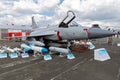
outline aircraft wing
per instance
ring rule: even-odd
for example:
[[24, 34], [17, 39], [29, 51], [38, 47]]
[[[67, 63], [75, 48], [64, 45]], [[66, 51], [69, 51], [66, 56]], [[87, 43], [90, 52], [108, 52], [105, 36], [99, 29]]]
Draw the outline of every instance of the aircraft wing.
[[37, 32], [33, 32], [27, 37], [39, 37], [50, 36], [56, 34], [54, 31], [50, 31], [46, 32], [41, 32], [43, 33]]

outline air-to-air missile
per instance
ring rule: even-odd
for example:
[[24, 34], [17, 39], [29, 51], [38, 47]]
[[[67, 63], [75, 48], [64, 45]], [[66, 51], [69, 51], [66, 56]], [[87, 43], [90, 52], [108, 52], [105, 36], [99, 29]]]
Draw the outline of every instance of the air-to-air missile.
[[21, 43], [21, 48], [24, 48], [27, 52], [27, 50], [31, 50], [42, 53], [43, 55], [47, 53], [48, 53], [48, 49], [44, 48], [45, 47], [40, 47], [32, 45], [22, 44]]

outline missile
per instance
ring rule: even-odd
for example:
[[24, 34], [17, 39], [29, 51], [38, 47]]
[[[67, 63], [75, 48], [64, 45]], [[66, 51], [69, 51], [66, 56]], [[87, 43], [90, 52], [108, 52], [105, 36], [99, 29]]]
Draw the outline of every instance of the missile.
[[29, 45], [29, 46], [26, 44], [21, 44], [21, 47], [26, 49], [24, 49], [25, 52], [31, 50], [42, 53], [44, 57], [44, 60], [51, 60], [53, 58], [50, 56], [51, 55], [47, 53], [49, 52], [48, 49], [44, 48], [45, 47], [40, 47], [32, 45]]
[[46, 48], [34, 46], [32, 45], [33, 46], [29, 46], [25, 44], [21, 44], [21, 48], [25, 48], [25, 51], [31, 50], [43, 53], [44, 54], [48, 53], [48, 50]]
[[32, 46], [31, 45], [31, 49], [35, 51], [40, 52], [44, 54], [47, 54], [48, 53], [48, 49], [42, 47]]
[[23, 43], [22, 45], [21, 43], [21, 48], [23, 48], [25, 52], [27, 52], [32, 51], [31, 47], [28, 45]]
[[14, 50], [8, 47], [6, 49], [10, 52], [14, 52]]
[[16, 47], [17, 48], [12, 49], [15, 51], [21, 51], [21, 49]]
[[0, 53], [6, 52], [5, 51], [5, 50], [0, 49]]
[[49, 50], [52, 51], [62, 53], [66, 54], [70, 53], [70, 50], [68, 49], [55, 47], [49, 47]]
[[6, 51], [10, 52], [14, 52], [14, 50], [8, 47], [4, 46], [3, 49]]
[[19, 56], [22, 51], [23, 53], [22, 49], [15, 47], [17, 48], [12, 49], [15, 50], [13, 51], [19, 54]]

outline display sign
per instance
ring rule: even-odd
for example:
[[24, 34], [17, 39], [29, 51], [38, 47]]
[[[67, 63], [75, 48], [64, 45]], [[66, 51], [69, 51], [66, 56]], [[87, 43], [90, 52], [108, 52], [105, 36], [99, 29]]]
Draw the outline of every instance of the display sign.
[[0, 53], [0, 58], [7, 58], [7, 53]]
[[95, 60], [104, 61], [110, 59], [110, 57], [108, 53], [105, 48], [101, 48], [99, 49], [95, 49], [94, 52], [94, 58]]

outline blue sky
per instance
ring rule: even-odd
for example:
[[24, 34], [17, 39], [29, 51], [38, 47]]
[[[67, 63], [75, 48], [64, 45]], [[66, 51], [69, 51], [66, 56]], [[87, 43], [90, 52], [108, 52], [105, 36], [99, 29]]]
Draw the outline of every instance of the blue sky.
[[65, 0], [60, 0], [60, 3], [57, 5], [63, 4], [61, 3]]

